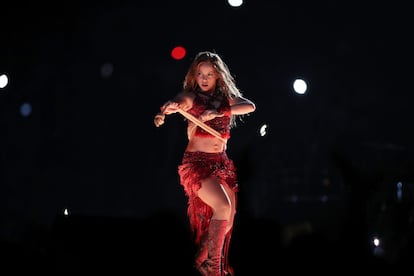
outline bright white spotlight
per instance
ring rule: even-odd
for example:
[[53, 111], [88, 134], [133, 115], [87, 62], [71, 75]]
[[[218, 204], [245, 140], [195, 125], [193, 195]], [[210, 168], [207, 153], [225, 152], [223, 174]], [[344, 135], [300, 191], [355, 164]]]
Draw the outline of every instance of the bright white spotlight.
[[383, 247], [382, 249], [381, 242], [380, 238], [376, 237], [373, 237], [372, 242], [374, 246], [372, 250], [372, 251], [375, 256], [382, 256], [386, 253], [385, 252]]
[[266, 135], [267, 133], [266, 128], [267, 130], [267, 125], [265, 124], [263, 125], [262, 125], [259, 131], [259, 132], [262, 137]]
[[67, 208], [66, 207], [63, 211], [63, 215], [66, 216], [70, 215], [69, 214], [69, 212]]
[[229, 5], [233, 7], [239, 7], [243, 4], [243, 0], [228, 0]]
[[303, 94], [306, 93], [307, 89], [307, 85], [305, 81], [302, 79], [296, 79], [293, 83], [293, 88], [295, 92], [299, 94]]
[[8, 82], [8, 78], [6, 74], [1, 74], [0, 77], [0, 89], [5, 88], [7, 86]]
[[372, 241], [375, 247], [376, 245], [376, 247], [380, 246], [380, 239], [376, 237], [372, 239], [374, 240]]

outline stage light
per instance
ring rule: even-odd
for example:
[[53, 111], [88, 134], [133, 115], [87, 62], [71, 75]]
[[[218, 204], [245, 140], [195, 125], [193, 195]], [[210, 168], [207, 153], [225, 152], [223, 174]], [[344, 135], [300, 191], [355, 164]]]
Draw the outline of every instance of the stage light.
[[378, 237], [374, 237], [372, 241], [373, 245], [376, 247], [380, 246], [380, 239]]
[[243, 4], [243, 0], [228, 0], [229, 5], [233, 7], [239, 7]]
[[69, 216], [69, 211], [66, 207], [63, 211], [63, 215], [65, 216]]
[[186, 50], [185, 48], [181, 46], [178, 46], [174, 48], [173, 49], [171, 52], [171, 57], [176, 60], [180, 60], [184, 58], [186, 54]]
[[293, 88], [296, 93], [301, 94], [305, 94], [307, 90], [307, 84], [304, 80], [299, 78], [300, 79], [296, 79], [293, 83]]
[[1, 74], [0, 77], [0, 89], [1, 89], [5, 88], [8, 84], [8, 76], [5, 74]]
[[20, 107], [20, 114], [24, 117], [28, 117], [32, 112], [32, 107], [30, 103], [27, 102], [23, 103]]
[[266, 135], [267, 133], [266, 128], [267, 130], [267, 125], [265, 124], [263, 125], [262, 125], [259, 131], [260, 135], [261, 137], [262, 135], [262, 137]]

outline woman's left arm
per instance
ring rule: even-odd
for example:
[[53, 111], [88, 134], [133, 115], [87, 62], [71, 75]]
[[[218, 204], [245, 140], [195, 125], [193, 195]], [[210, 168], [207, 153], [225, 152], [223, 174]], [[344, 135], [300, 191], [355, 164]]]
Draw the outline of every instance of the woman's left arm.
[[230, 99], [229, 103], [230, 103], [231, 114], [237, 115], [241, 115], [249, 113], [254, 112], [256, 108], [255, 103], [250, 100], [244, 97], [238, 97]]

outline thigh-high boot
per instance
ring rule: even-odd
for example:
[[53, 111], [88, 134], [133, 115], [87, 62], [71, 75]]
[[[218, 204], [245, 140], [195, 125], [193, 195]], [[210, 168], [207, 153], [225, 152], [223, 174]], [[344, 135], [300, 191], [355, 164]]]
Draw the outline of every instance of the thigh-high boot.
[[222, 255], [225, 237], [226, 233], [225, 233], [228, 222], [227, 220], [220, 220], [212, 219], [209, 226], [207, 240], [208, 253], [208, 257], [206, 261], [202, 264], [199, 270], [203, 276], [222, 276]]
[[234, 270], [230, 264], [229, 265], [229, 260], [228, 256], [230, 243], [232, 233], [232, 229], [230, 229], [225, 236], [224, 244], [223, 248], [222, 261], [223, 276], [234, 276]]
[[195, 268], [202, 273], [202, 271], [201, 267], [205, 260], [206, 261], [208, 257], [208, 231], [206, 231], [201, 237], [198, 246], [197, 251], [195, 255], [194, 264]]

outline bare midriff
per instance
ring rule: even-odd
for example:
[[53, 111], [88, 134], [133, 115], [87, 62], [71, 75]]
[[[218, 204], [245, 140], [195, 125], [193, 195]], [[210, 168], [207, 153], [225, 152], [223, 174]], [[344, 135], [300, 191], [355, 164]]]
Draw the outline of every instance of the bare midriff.
[[186, 148], [186, 151], [194, 152], [199, 151], [199, 152], [216, 153], [222, 152], [226, 150], [226, 143], [215, 137], [207, 137], [191, 136], [189, 140], [188, 144]]

